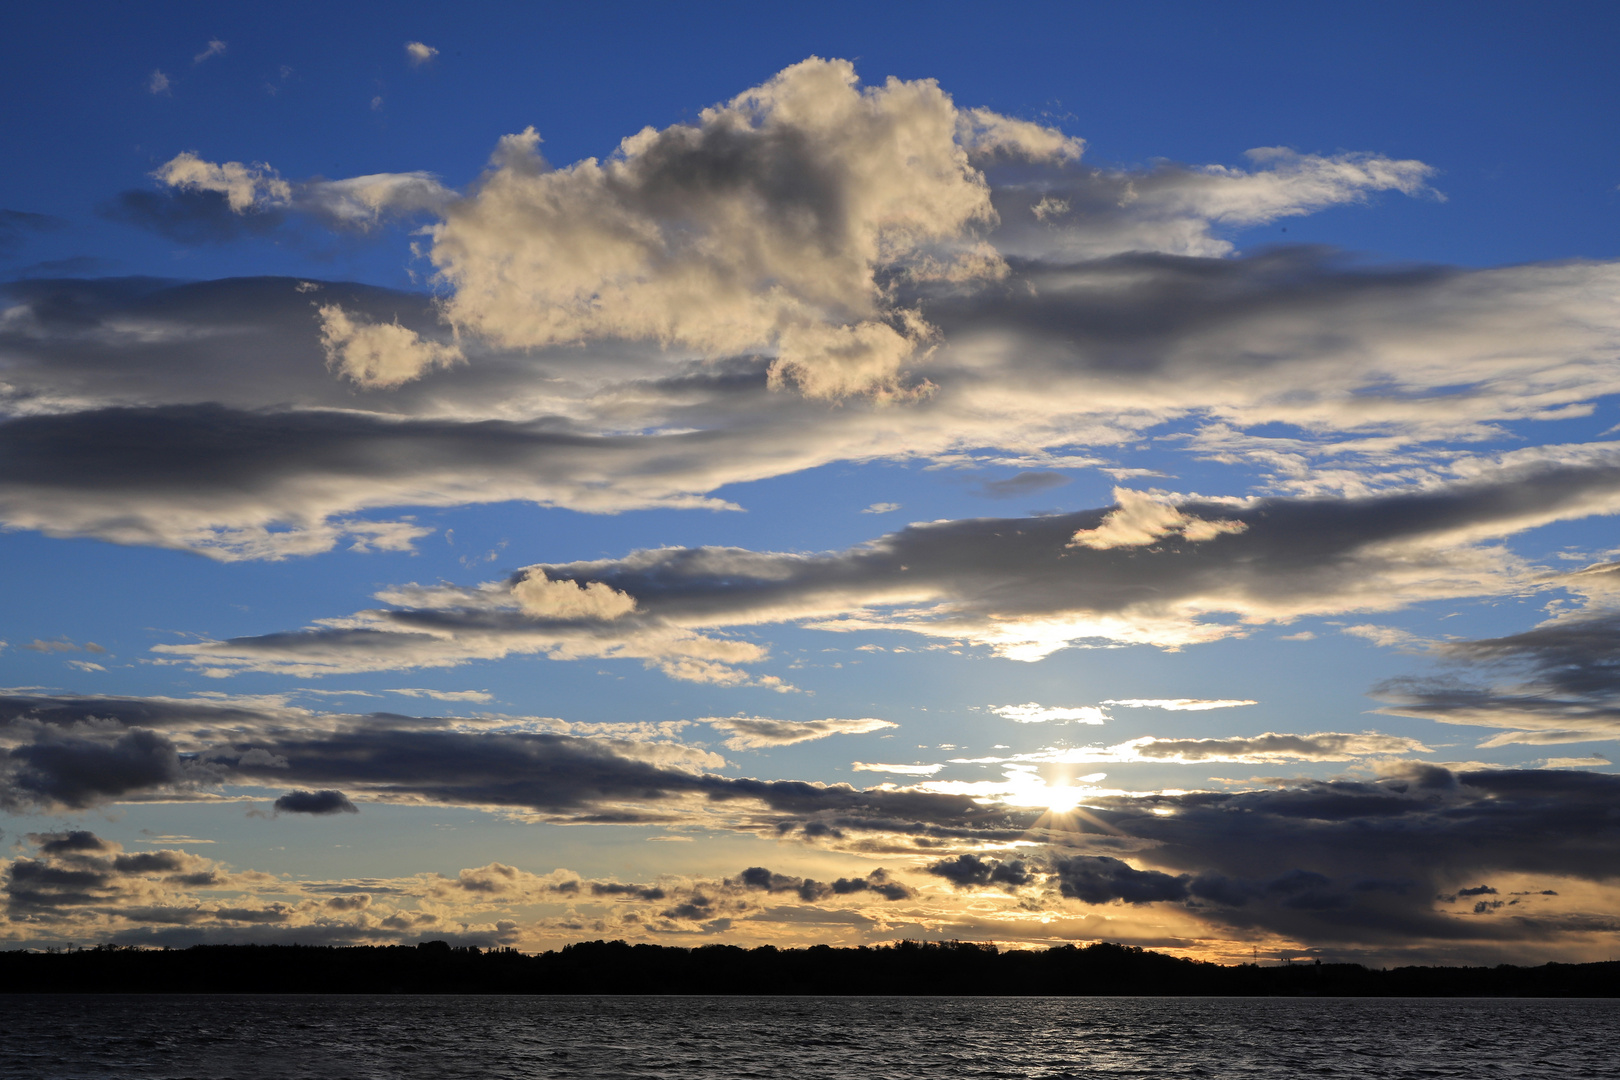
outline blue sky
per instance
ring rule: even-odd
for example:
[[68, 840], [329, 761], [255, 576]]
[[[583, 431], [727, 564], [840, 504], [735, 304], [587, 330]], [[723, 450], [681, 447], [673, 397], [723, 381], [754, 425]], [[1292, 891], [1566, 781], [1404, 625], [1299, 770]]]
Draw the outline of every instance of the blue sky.
[[535, 6], [132, 10], [93, 4], [30, 11], [6, 47], [0, 205], [0, 537], [7, 941], [450, 940], [540, 948], [581, 937], [843, 943], [934, 935], [1028, 945], [1107, 938], [1218, 958], [1273, 954], [1471, 960], [1608, 955], [1611, 841], [1582, 831], [1612, 799], [1616, 374], [1620, 148], [1607, 136], [1616, 78], [1602, 51], [1615, 18], [1599, 5], [1364, 5], [1331, 14], [1295, 5], [893, 5], [761, 17], [743, 4], [572, 13]]

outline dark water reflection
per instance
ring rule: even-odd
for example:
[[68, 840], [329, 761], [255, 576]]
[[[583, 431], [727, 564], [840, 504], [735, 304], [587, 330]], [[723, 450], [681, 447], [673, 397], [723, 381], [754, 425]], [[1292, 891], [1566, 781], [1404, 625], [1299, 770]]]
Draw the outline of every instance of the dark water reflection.
[[434, 1080], [528, 1078], [955, 1078], [1380, 1077], [1620, 1078], [1620, 1001], [1502, 1000], [1146, 998], [861, 998], [190, 996], [19, 996], [0, 996], [0, 1078], [421, 1078]]

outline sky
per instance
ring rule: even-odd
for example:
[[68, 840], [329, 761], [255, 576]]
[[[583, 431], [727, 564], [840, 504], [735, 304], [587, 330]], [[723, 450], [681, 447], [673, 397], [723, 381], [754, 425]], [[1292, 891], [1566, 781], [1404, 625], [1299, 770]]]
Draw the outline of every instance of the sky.
[[763, 17], [752, 5], [279, 5], [272, 9], [60, 3], [20, 12], [0, 51], [0, 581], [0, 945], [447, 942], [537, 951], [584, 939], [792, 946], [962, 939], [1016, 948], [1110, 940], [1201, 958], [1475, 964], [1610, 959], [1620, 932], [1620, 782], [1612, 763], [1620, 730], [1620, 146], [1613, 137], [1615, 11], [1602, 4], [927, 4], [835, 4]]

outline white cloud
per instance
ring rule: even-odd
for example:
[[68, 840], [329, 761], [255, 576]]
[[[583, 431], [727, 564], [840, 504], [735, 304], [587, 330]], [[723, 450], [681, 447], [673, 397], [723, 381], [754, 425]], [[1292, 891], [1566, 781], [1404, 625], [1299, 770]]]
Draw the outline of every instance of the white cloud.
[[404, 47], [409, 63], [416, 67], [430, 62], [440, 54], [438, 49], [417, 41], [406, 42]]
[[907, 776], [932, 776], [943, 768], [943, 764], [931, 764], [927, 765], [917, 764], [910, 765], [900, 764], [870, 763], [857, 761], [851, 764], [852, 770], [858, 772], [876, 772]]
[[291, 200], [292, 186], [278, 175], [275, 170], [262, 163], [248, 165], [238, 162], [215, 164], [203, 160], [191, 152], [183, 152], [162, 166], [154, 175], [165, 184], [185, 190], [209, 191], [224, 194], [231, 210], [240, 213], [250, 210], [285, 205]]
[[1546, 768], [1564, 768], [1587, 769], [1602, 768], [1614, 763], [1602, 754], [1594, 754], [1584, 757], [1554, 757], [1546, 759], [1542, 764]]
[[[829, 99], [916, 135], [955, 171], [872, 179], [872, 148], [828, 135], [823, 191], [865, 208], [816, 244], [818, 215], [768, 184], [782, 138], [823, 130], [793, 111], [825, 93], [796, 83], [848, 69], [811, 65], [678, 127], [633, 138], [618, 157], [551, 170], [520, 139], [466, 199], [420, 171], [294, 183], [267, 166], [178, 156], [159, 173], [182, 189], [214, 192], [240, 212], [308, 213], [342, 228], [370, 228], [401, 214], [446, 214], [441, 229], [476, 228], [479, 281], [494, 282], [506, 253], [518, 260], [507, 316], [538, 319], [551, 348], [507, 348], [471, 332], [440, 345], [431, 299], [324, 283], [321, 298], [358, 325], [407, 329], [375, 350], [405, 375], [460, 348], [468, 363], [441, 377], [392, 384], [388, 395], [354, 395], [351, 380], [320, 377], [321, 326], [263, 282], [213, 282], [209, 294], [176, 286], [159, 305], [93, 282], [80, 285], [99, 322], [94, 334], [62, 328], [42, 298], [21, 293], [5, 314], [8, 402], [25, 419], [0, 433], [52, 448], [28, 477], [0, 477], [0, 519], [11, 527], [197, 550], [221, 558], [280, 557], [330, 549], [359, 509], [521, 500], [588, 511], [729, 506], [710, 491], [841, 461], [920, 460], [947, 467], [1014, 457], [1048, 469], [1055, 451], [1098, 447], [1086, 460], [1125, 472], [1135, 438], [1164, 424], [1157, 449], [1262, 469], [1274, 491], [1348, 496], [1465, 478], [1470, 462], [1420, 443], [1497, 436], [1497, 424], [1574, 417], [1619, 390], [1620, 266], [1578, 261], [1487, 270], [1346, 266], [1319, 252], [1275, 250], [1240, 259], [1163, 259], [1151, 205], [1204, 206], [1201, 229], [1392, 185], [1414, 189], [1417, 166], [1367, 158], [1263, 162], [1267, 178], [1181, 166], [1114, 175], [1081, 168], [1046, 135], [1048, 160], [1005, 171], [1010, 136], [963, 136], [962, 111], [935, 87], [901, 82], [867, 90], [833, 79]], [[528, 305], [533, 295], [585, 297], [615, 273], [624, 299], [676, 295], [690, 265], [731, 285], [675, 307], [678, 315], [767, 344], [716, 357], [696, 329], [619, 327], [594, 307]], [[1236, 517], [1218, 505], [1184, 523], [1138, 492], [1111, 522], [1085, 521], [1082, 541], [1169, 543], [1201, 537]], [[883, 408], [852, 398], [839, 410], [766, 388], [769, 367], [782, 387], [793, 356], [814, 356], [824, 392], [861, 381], [915, 345]], [[1047, 235], [1074, 231], [1132, 254], [1080, 264], [1051, 244], [996, 278], [979, 243], [987, 234], [1008, 254], [1028, 253], [1007, 230], [1015, 216]], [[1003, 219], [939, 212], [926, 220], [967, 222], [950, 235], [885, 216], [901, 181], [957, 194]], [[623, 264], [535, 283], [527, 266], [622, 227]], [[733, 136], [746, 160], [692, 196], [672, 163], [710, 163]], [[120, 416], [118, 481], [108, 483], [94, 432], [108, 430], [100, 408], [149, 410]], [[1014, 212], [1024, 196], [1070, 202], [1067, 215]], [[585, 210], [530, 208], [536, 192], [580, 197]], [[177, 480], [175, 458], [214, 462]], [[1294, 436], [1250, 434], [1261, 424], [1292, 425]], [[215, 454], [219, 430], [233, 433], [229, 454]], [[731, 213], [754, 192], [763, 210]], [[677, 227], [694, 205], [701, 230]]]
[[951, 759], [954, 763], [1001, 764], [1067, 763], [1072, 764], [1151, 762], [1175, 764], [1211, 763], [1272, 764], [1293, 761], [1346, 761], [1364, 758], [1432, 752], [1416, 739], [1370, 732], [1357, 734], [1326, 732], [1302, 735], [1268, 732], [1260, 735], [1223, 738], [1163, 738], [1145, 736], [1110, 746], [1056, 747], [1011, 756]]
[[878, 502], [870, 505], [860, 512], [866, 514], [880, 514], [892, 512], [901, 508], [901, 504], [893, 502]]
[[1100, 725], [1109, 720], [1106, 711], [1094, 706], [1068, 707], [1048, 707], [1035, 702], [1019, 705], [1008, 705], [992, 707], [990, 711], [996, 715], [1018, 723], [1073, 722], [1091, 725]]
[[549, 581], [543, 569], [530, 569], [524, 578], [513, 585], [511, 591], [524, 612], [537, 618], [571, 620], [591, 619], [608, 621], [620, 618], [636, 610], [635, 598], [599, 582], [582, 583], [570, 580]]
[[147, 81], [147, 90], [154, 95], [166, 95], [171, 93], [171, 78], [160, 70], [154, 68]]
[[466, 360], [460, 347], [422, 339], [416, 332], [397, 323], [367, 323], [334, 304], [318, 307], [322, 342], [330, 368], [366, 389], [390, 389], [416, 379], [434, 368], [448, 367]]
[[473, 690], [457, 691], [449, 691], [419, 688], [390, 688], [384, 692], [412, 697], [426, 697], [442, 701], [487, 703], [493, 700], [493, 696], [490, 692]]
[[1258, 704], [1257, 700], [1245, 699], [1203, 699], [1177, 698], [1175, 699], [1115, 699], [1105, 700], [1102, 704], [1111, 706], [1135, 708], [1156, 708], [1171, 711], [1201, 711]]
[[[620, 656], [641, 658], [678, 678], [742, 686], [750, 678], [734, 666], [764, 659], [764, 647], [720, 635], [732, 628], [791, 622], [831, 632], [905, 631], [982, 646], [1003, 657], [1034, 662], [1062, 648], [1144, 644], [1173, 649], [1248, 634], [1254, 626], [1357, 611], [1393, 611], [1427, 600], [1508, 593], [1557, 586], [1541, 571], [1493, 541], [1549, 522], [1620, 510], [1620, 464], [1607, 452], [1579, 466], [1507, 462], [1489, 479], [1340, 500], [1272, 498], [1250, 500], [1230, 512], [1249, 527], [1214, 544], [1171, 541], [1151, 548], [1087, 549], [1068, 545], [1077, 528], [1104, 519], [1106, 512], [919, 523], [842, 551], [812, 554], [717, 547], [641, 549], [624, 557], [530, 567], [546, 576], [545, 595], [572, 599], [578, 625], [569, 625], [560, 607], [549, 620], [521, 612], [513, 580], [470, 588], [405, 586], [376, 594], [397, 608], [323, 620], [320, 629], [225, 642], [157, 647], [208, 669], [273, 670], [296, 674], [446, 665], [514, 653], [545, 652], [557, 658]], [[1214, 507], [1187, 503], [1176, 512], [1199, 518]], [[598, 601], [583, 583], [603, 586]]]
[[1283, 148], [1260, 148], [1246, 152], [1253, 168], [1248, 170], [1218, 165], [1188, 166], [1166, 163], [1146, 171], [1067, 170], [997, 190], [996, 205], [1002, 222], [992, 238], [1002, 253], [1044, 258], [1093, 259], [1126, 252], [1150, 250], [1195, 257], [1222, 257], [1232, 254], [1235, 246], [1220, 230], [1251, 226], [1365, 200], [1371, 192], [1394, 191], [1410, 196], [1437, 195], [1427, 185], [1435, 169], [1417, 160], [1397, 160], [1369, 153], [1302, 154]]
[[370, 228], [387, 216], [439, 212], [457, 196], [454, 192], [444, 187], [432, 173], [418, 171], [403, 173], [381, 173], [329, 181], [311, 181], [297, 185], [294, 190], [295, 208], [324, 217], [333, 224], [360, 229]]
[[204, 50], [195, 55], [193, 59], [193, 64], [199, 64], [215, 56], [223, 55], [228, 47], [226, 42], [216, 39], [211, 39]]
[[1208, 520], [1184, 513], [1174, 503], [1186, 497], [1156, 491], [1147, 493], [1116, 487], [1113, 494], [1119, 506], [1110, 512], [1096, 528], [1077, 530], [1070, 542], [1071, 546], [1081, 546], [1099, 550], [1120, 547], [1144, 546], [1174, 535], [1195, 542], [1210, 540], [1220, 535], [1238, 533], [1248, 528], [1244, 522], [1226, 519]]
[[1381, 647], [1410, 648], [1421, 646], [1427, 643], [1426, 639], [1400, 628], [1382, 625], [1368, 624], [1358, 624], [1341, 628], [1341, 632], [1347, 635], [1361, 638]]
[[[994, 219], [987, 186], [959, 139], [959, 111], [930, 80], [861, 88], [851, 64], [811, 58], [730, 101], [702, 111], [697, 123], [641, 132], [622, 141], [614, 155], [553, 170], [538, 155], [539, 136], [532, 129], [504, 139], [476, 193], [446, 208], [444, 222], [433, 229], [432, 259], [455, 290], [446, 307], [455, 323], [507, 346], [539, 347], [600, 337], [653, 340], [715, 356], [774, 348], [773, 379], [820, 398], [869, 391], [899, 393], [901, 369], [932, 336], [918, 312], [891, 303], [877, 279], [878, 270], [954, 278], [1004, 274], [1001, 263], [971, 233]], [[985, 141], [1028, 155], [1059, 156], [1067, 144], [1056, 134], [1043, 143], [1032, 124], [1013, 128], [979, 119]]]
[[759, 717], [731, 717], [727, 718], [710, 718], [700, 721], [730, 735], [724, 744], [735, 751], [787, 745], [844, 734], [861, 734], [898, 727], [895, 723], [874, 718], [846, 719], [832, 718], [808, 721], [785, 721]]

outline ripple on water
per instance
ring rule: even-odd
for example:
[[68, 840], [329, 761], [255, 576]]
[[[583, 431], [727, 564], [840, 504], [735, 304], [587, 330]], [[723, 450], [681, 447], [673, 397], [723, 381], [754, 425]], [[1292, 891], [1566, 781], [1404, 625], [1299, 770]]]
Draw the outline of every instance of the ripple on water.
[[1613, 1048], [1620, 1033], [1620, 1001], [1403, 999], [470, 997], [9, 995], [0, 1014], [0, 1077], [61, 1080], [140, 1077], [468, 1080], [761, 1078], [911, 1080], [1099, 1080], [1105, 1078], [1470, 1077], [1557, 1078], [1614, 1077]]

